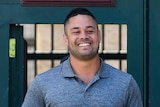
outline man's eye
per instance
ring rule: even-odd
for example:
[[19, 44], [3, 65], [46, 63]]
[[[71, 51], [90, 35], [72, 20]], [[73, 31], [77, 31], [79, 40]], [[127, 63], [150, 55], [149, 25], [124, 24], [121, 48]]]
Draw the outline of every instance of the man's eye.
[[90, 34], [94, 32], [93, 30], [89, 30], [89, 31], [86, 32]]
[[74, 34], [79, 34], [80, 32], [79, 31], [75, 31], [75, 32], [72, 33]]

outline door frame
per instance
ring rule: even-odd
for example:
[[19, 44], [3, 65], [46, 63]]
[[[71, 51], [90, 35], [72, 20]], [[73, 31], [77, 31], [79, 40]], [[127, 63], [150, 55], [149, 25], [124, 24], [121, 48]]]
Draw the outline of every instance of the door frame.
[[[136, 0], [132, 1], [124, 0], [119, 1], [117, 0], [115, 6], [111, 7], [107, 7], [103, 6], [99, 7], [98, 6], [94, 7], [94, 6], [90, 7], [88, 6], [87, 8], [92, 11], [95, 15], [98, 21], [98, 23], [111, 24], [127, 24], [128, 28], [128, 32], [127, 57], [127, 64], [128, 72], [133, 75], [137, 82], [140, 87], [141, 90], [144, 103], [145, 104], [147, 100], [146, 92], [147, 92], [146, 78], [147, 72], [146, 66], [147, 64], [145, 61], [147, 60], [146, 51], [147, 53], [146, 42], [147, 44], [146, 32], [144, 32], [146, 29], [146, 13], [146, 9], [145, 0]], [[0, 66], [0, 70], [1, 69], [4, 71], [0, 72], [0, 75], [4, 75], [3, 76], [2, 80], [0, 77], [0, 83], [3, 87], [1, 89], [0, 96], [3, 96], [0, 101], [0, 105], [8, 106], [8, 102], [9, 98], [7, 97], [8, 95], [9, 84], [8, 80], [9, 74], [9, 60], [8, 56], [9, 38], [9, 33], [10, 29], [9, 28], [10, 24], [19, 24], [50, 23], [57, 23], [62, 24], [65, 17], [63, 16], [66, 14], [72, 9], [76, 7], [72, 6], [72, 7], [63, 6], [65, 7], [60, 7], [54, 6], [56, 7], [47, 6], [43, 7], [37, 6], [36, 7], [30, 6], [21, 6], [19, 1], [18, 0], [14, 2], [10, 2], [6, 1], [6, 4], [0, 2], [0, 12], [3, 16], [4, 17], [0, 19], [0, 34], [4, 36], [0, 36], [0, 48], [4, 52], [0, 53], [0, 57], [4, 57], [3, 58], [4, 61], [0, 60], [0, 64], [4, 63], [4, 66]], [[7, 11], [10, 10], [10, 13], [6, 12], [3, 11]]]

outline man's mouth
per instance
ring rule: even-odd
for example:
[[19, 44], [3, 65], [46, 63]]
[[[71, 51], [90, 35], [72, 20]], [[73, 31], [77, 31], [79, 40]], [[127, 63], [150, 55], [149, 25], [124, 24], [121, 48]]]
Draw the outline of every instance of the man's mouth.
[[90, 43], [82, 43], [78, 45], [81, 47], [86, 46], [88, 46], [90, 45]]

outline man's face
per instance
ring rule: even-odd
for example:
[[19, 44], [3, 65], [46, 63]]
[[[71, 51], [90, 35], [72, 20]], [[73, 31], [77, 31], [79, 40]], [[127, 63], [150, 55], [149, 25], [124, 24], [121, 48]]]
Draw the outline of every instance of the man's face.
[[66, 32], [66, 35], [64, 35], [64, 39], [66, 44], [68, 45], [70, 52], [71, 55], [79, 59], [84, 60], [88, 60], [94, 57], [98, 54], [99, 45], [101, 38], [101, 36], [96, 23], [91, 16], [85, 15], [76, 15], [78, 16], [71, 17], [68, 21], [65, 28]]

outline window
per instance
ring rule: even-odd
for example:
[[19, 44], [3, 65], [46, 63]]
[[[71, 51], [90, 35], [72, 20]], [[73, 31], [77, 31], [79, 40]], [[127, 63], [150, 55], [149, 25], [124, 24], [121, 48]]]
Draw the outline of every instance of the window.
[[[66, 56], [68, 54], [68, 50], [66, 45], [64, 44], [63, 39], [63, 24], [21, 24], [24, 28], [24, 37], [27, 42], [28, 46], [28, 52], [27, 50], [28, 60], [28, 68], [27, 66], [28, 72], [27, 70], [28, 76], [28, 85], [32, 81], [35, 76], [36, 75], [45, 71], [59, 64], [62, 57]], [[102, 34], [102, 41], [100, 45], [99, 52], [101, 58], [107, 63], [121, 70], [126, 72], [127, 70], [127, 25], [125, 24], [99, 24], [99, 29], [101, 30]]]

